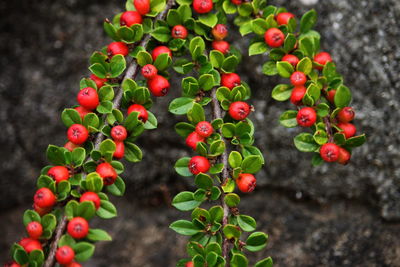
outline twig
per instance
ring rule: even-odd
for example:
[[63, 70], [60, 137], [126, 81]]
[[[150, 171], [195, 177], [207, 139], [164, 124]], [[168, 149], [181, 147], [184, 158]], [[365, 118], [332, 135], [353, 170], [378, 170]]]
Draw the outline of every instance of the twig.
[[324, 116], [323, 121], [324, 121], [327, 134], [328, 134], [329, 142], [333, 142], [334, 140], [332, 129], [332, 128], [330, 120], [329, 115], [325, 117]]
[[[57, 248], [58, 243], [61, 237], [65, 232], [67, 224], [67, 217], [64, 215], [60, 221], [55, 231], [55, 235], [53, 241], [51, 242], [48, 256], [44, 264], [44, 267], [53, 267], [55, 264], [55, 255]], [[131, 78], [135, 79], [139, 71], [139, 67], [136, 60], [132, 60], [129, 65], [126, 71], [121, 83], [127, 79]], [[175, 0], [168, 0], [167, 4], [164, 10], [155, 17], [155, 21], [158, 20], [164, 20], [169, 10], [175, 4]], [[121, 85], [118, 89], [113, 101], [113, 108], [117, 109], [120, 107], [123, 94], [123, 89], [122, 91]], [[100, 143], [106, 138], [100, 131], [96, 136], [94, 143], [95, 149], [99, 149]], [[146, 34], [143, 39], [138, 45], [146, 48], [151, 38], [151, 34]], [[105, 118], [105, 114], [103, 120], [103, 122]]]
[[[217, 88], [213, 88], [211, 93], [212, 99], [212, 114], [213, 120], [220, 118], [222, 118], [222, 112], [221, 107], [216, 96], [216, 92]], [[219, 159], [223, 165], [222, 174], [221, 186], [224, 185], [229, 177], [228, 162], [228, 155], [226, 149], [219, 158]], [[221, 196], [221, 204], [223, 208], [223, 214], [222, 227], [228, 224], [228, 219], [230, 214], [230, 210], [224, 200], [226, 194], [222, 193]], [[222, 250], [223, 256], [226, 261], [226, 266], [230, 266], [229, 252], [230, 244], [229, 239], [223, 238]], [[223, 140], [226, 146], [228, 143], [226, 139], [222, 135], [222, 142]]]

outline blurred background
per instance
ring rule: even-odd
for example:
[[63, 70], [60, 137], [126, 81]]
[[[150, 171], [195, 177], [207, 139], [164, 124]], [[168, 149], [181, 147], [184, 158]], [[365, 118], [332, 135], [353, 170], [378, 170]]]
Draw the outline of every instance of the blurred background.
[[[314, 169], [310, 164], [311, 155], [299, 152], [294, 147], [292, 139], [302, 129], [286, 129], [278, 124], [279, 114], [290, 107], [289, 103], [278, 103], [270, 98], [271, 90], [280, 80], [261, 75], [262, 56], [245, 57], [239, 72], [244, 80], [250, 84], [254, 93], [252, 101], [257, 111], [251, 116], [256, 123], [256, 143], [264, 153], [267, 164], [257, 176], [258, 187], [253, 194], [243, 197], [240, 210], [257, 218], [259, 229], [270, 234], [268, 249], [253, 256], [252, 260], [272, 255], [277, 266], [400, 266], [400, 242], [398, 235], [400, 228], [400, 111], [399, 82], [400, 62], [400, 2], [396, 0], [311, 0], [291, 1], [275, 0], [268, 3], [285, 6], [299, 17], [307, 10], [315, 8], [319, 15], [317, 29], [322, 35], [322, 48], [331, 53], [353, 94], [353, 105], [357, 113], [355, 122], [359, 132], [368, 134], [368, 143], [354, 151], [351, 163], [347, 166], [325, 164]], [[88, 0], [53, 0], [31, 1], [0, 1], [0, 68], [0, 123], [2, 130], [0, 137], [0, 233], [0, 262], [7, 261], [10, 245], [24, 235], [21, 217], [24, 210], [30, 207], [39, 171], [46, 164], [45, 151], [48, 143], [64, 145], [66, 130], [60, 120], [61, 110], [74, 104], [80, 78], [89, 76], [88, 59], [91, 53], [109, 42], [102, 30], [102, 20], [121, 11], [126, 1]], [[180, 87], [176, 81], [168, 97], [157, 100], [153, 110], [159, 121], [159, 129], [145, 133], [137, 143], [144, 152], [144, 160], [137, 164], [128, 164], [124, 176], [127, 186], [126, 197], [113, 199], [119, 211], [119, 217], [110, 221], [96, 220], [91, 225], [105, 227], [114, 238], [113, 242], [97, 244], [94, 258], [84, 266], [174, 266], [176, 261], [185, 256], [186, 238], [177, 235], [167, 227], [173, 220], [190, 216], [172, 209], [169, 204], [175, 192], [192, 187], [192, 180], [176, 175], [172, 167], [178, 157], [190, 154], [183, 141], [173, 130], [174, 123], [181, 119], [168, 113], [167, 108], [170, 100], [179, 95]], [[248, 41], [232, 34], [227, 40], [244, 51]]]

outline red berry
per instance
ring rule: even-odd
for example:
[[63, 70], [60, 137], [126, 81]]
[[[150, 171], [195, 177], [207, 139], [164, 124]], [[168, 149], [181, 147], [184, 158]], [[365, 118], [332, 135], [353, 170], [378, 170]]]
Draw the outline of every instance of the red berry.
[[34, 202], [38, 207], [43, 208], [49, 208], [53, 206], [56, 202], [56, 197], [52, 191], [49, 189], [44, 187], [37, 190], [34, 196]]
[[33, 239], [38, 239], [42, 236], [43, 232], [43, 228], [41, 224], [40, 223], [36, 221], [31, 221], [33, 222], [28, 223], [26, 227], [27, 232], [29, 236]]
[[349, 122], [353, 120], [355, 115], [355, 114], [354, 110], [350, 107], [345, 107], [341, 109], [337, 115], [338, 120], [341, 122]]
[[82, 267], [82, 265], [76, 262], [72, 262], [72, 263], [66, 265], [65, 267]]
[[161, 54], [167, 53], [172, 59], [172, 53], [170, 49], [168, 47], [164, 46], [159, 46], [155, 48], [154, 48], [152, 52], [152, 57], [154, 62], [155, 61], [157, 57]]
[[282, 46], [284, 42], [285, 36], [282, 31], [276, 28], [270, 28], [265, 32], [264, 37], [266, 44], [270, 45], [269, 46], [274, 48]]
[[228, 30], [226, 25], [222, 24], [218, 24], [212, 28], [212, 34], [215, 40], [220, 41], [224, 39], [228, 34]]
[[34, 210], [41, 216], [43, 216], [48, 213], [52, 210], [52, 207], [44, 208], [40, 208], [42, 207], [36, 206], [38, 205], [34, 203], [33, 206]]
[[34, 250], [42, 250], [42, 244], [37, 240], [30, 238], [23, 238], [19, 243], [24, 249], [28, 254]]
[[96, 210], [99, 208], [101, 203], [99, 202], [101, 201], [100, 198], [97, 193], [93, 192], [84, 192], [80, 198], [80, 202], [88, 201], [92, 201], [94, 203]]
[[306, 93], [307, 89], [303, 86], [296, 86], [292, 91], [291, 95], [290, 100], [294, 105], [300, 105], [302, 104], [302, 100], [303, 98]]
[[70, 126], [67, 132], [67, 134], [68, 140], [77, 145], [79, 145], [85, 143], [89, 136], [89, 132], [88, 131], [83, 125], [79, 124], [74, 124]]
[[63, 247], [59, 247], [56, 252], [56, 259], [58, 263], [63, 265], [70, 264], [73, 260], [75, 257], [75, 253], [73, 249], [71, 247], [67, 246], [61, 246]]
[[[119, 126], [114, 126], [111, 130], [111, 137], [112, 137], [114, 141], [124, 141], [127, 137], [127, 131], [125, 127], [121, 125], [117, 125]], [[130, 114], [133, 110], [130, 113], [129, 110], [128, 108], [128, 114]]]
[[242, 0], [231, 0], [231, 4], [232, 3], [235, 5], [241, 5], [242, 4]]
[[97, 166], [96, 171], [103, 179], [104, 184], [106, 185], [110, 185], [114, 183], [118, 176], [115, 170], [110, 163], [104, 162], [106, 163], [102, 163]]
[[329, 62], [332, 62], [332, 59], [329, 53], [325, 52], [320, 52], [314, 56], [314, 61], [323, 66], [317, 66], [316, 69], [322, 70], [324, 65]]
[[202, 156], [193, 156], [189, 162], [188, 167], [191, 173], [195, 175], [199, 174], [200, 173], [206, 173], [210, 168], [210, 164], [207, 158], [206, 158]]
[[142, 17], [140, 13], [136, 11], [127, 11], [123, 13], [122, 14], [120, 18], [120, 25], [122, 26], [126, 26], [130, 27], [135, 24], [141, 24], [142, 22]]
[[316, 121], [317, 119], [317, 114], [313, 108], [309, 107], [305, 107], [299, 110], [296, 118], [299, 125], [303, 127], [308, 127], [312, 126]]
[[236, 179], [236, 183], [240, 191], [247, 193], [251, 192], [255, 189], [256, 185], [256, 179], [253, 174], [243, 173], [239, 175], [240, 176]]
[[127, 56], [129, 53], [129, 49], [127, 45], [125, 43], [121, 42], [113, 42], [108, 45], [107, 52], [109, 56], [112, 56], [120, 54], [120, 55]]
[[194, 267], [194, 265], [192, 261], [188, 262], [187, 262], [185, 266], [186, 267]]
[[294, 55], [288, 54], [284, 56], [284, 57], [280, 60], [283, 61], [290, 63], [293, 67], [296, 67], [299, 61], [298, 57]]
[[81, 106], [76, 107], [74, 108], [79, 114], [79, 116], [81, 117], [82, 121], [86, 115], [92, 111], [90, 110], [89, 110]]
[[102, 78], [98, 77], [94, 74], [91, 74], [90, 77], [90, 79], [94, 81], [97, 87], [97, 88], [101, 88], [105, 83], [106, 81], [107, 83], [107, 79], [106, 78]]
[[346, 165], [350, 160], [351, 156], [350, 152], [345, 149], [341, 147], [339, 149], [339, 153], [338, 160], [337, 160], [339, 164]]
[[115, 141], [116, 147], [116, 149], [113, 155], [114, 158], [118, 159], [122, 159], [124, 157], [125, 151], [125, 146], [123, 141]]
[[330, 90], [327, 92], [327, 93], [326, 97], [329, 102], [334, 103], [334, 96], [335, 98], [336, 90], [334, 89]]
[[75, 148], [79, 147], [79, 145], [77, 145], [69, 141], [64, 145], [64, 149], [65, 148], [72, 152]]
[[52, 167], [48, 170], [47, 175], [51, 177], [58, 183], [64, 180], [68, 180], [70, 176], [69, 171], [66, 167], [62, 166], [56, 166]]
[[235, 87], [241, 85], [241, 79], [239, 75], [235, 73], [225, 73], [227, 74], [222, 74], [221, 79], [221, 85], [226, 87], [230, 89], [231, 90]]
[[196, 13], [202, 14], [210, 12], [213, 8], [213, 4], [212, 0], [193, 0], [193, 7]]
[[294, 71], [290, 77], [290, 80], [292, 84], [292, 85], [297, 86], [301, 86], [305, 84], [307, 80], [307, 79], [306, 75], [302, 72], [298, 71]]
[[99, 96], [97, 93], [96, 89], [94, 89], [90, 87], [86, 87], [79, 91], [78, 95], [76, 98], [76, 99], [81, 106], [87, 109], [92, 110], [96, 108], [99, 104]]
[[[127, 110], [128, 115], [132, 113], [133, 112], [137, 112], [139, 113], [138, 118], [140, 120], [144, 123], [148, 120], [148, 113], [145, 107], [139, 104], [131, 104], [133, 105], [129, 106], [128, 111]], [[121, 141], [126, 140], [124, 139], [122, 140], [118, 140], [116, 141]]]
[[85, 218], [79, 217], [74, 217], [74, 218], [70, 220], [67, 226], [67, 231], [70, 236], [76, 239], [81, 239], [87, 236], [87, 235], [89, 231], [89, 225]]
[[198, 142], [203, 142], [205, 141], [204, 137], [203, 137], [199, 135], [195, 132], [193, 132], [187, 136], [186, 141], [186, 145], [190, 147], [194, 150], [195, 150]]
[[220, 41], [213, 41], [212, 44], [212, 48], [215, 50], [219, 51], [224, 54], [227, 54], [229, 52], [230, 46], [228, 42], [222, 40]]
[[209, 137], [213, 132], [213, 128], [211, 124], [209, 122], [205, 121], [200, 121], [202, 122], [197, 123], [195, 130], [197, 134], [205, 138]]
[[186, 39], [187, 35], [188, 37], [188, 32], [186, 28], [184, 26], [180, 25], [177, 25], [173, 27], [171, 31], [171, 34], [174, 39]]
[[133, 2], [136, 10], [142, 15], [145, 15], [150, 12], [150, 0], [134, 0]]
[[159, 97], [164, 96], [168, 93], [170, 86], [170, 84], [168, 80], [162, 76], [161, 75], [157, 75], [153, 78], [148, 80], [147, 83], [149, 89], [154, 96]]
[[143, 65], [141, 72], [142, 74], [145, 79], [150, 79], [154, 78], [157, 74], [158, 72], [157, 68], [153, 65], [152, 64], [148, 64], [144, 66]]
[[20, 267], [22, 266], [15, 262], [9, 262], [5, 264], [4, 267]]
[[343, 130], [339, 132], [342, 133], [345, 135], [346, 139], [350, 138], [354, 136], [356, 132], [356, 128], [353, 124], [349, 123], [341, 123], [343, 122], [337, 124], [337, 126]]
[[339, 146], [333, 143], [327, 143], [323, 145], [322, 146], [320, 149], [320, 154], [323, 160], [327, 162], [334, 162], [338, 160], [339, 154]]
[[250, 113], [250, 107], [246, 102], [238, 101], [230, 104], [229, 110], [229, 114], [233, 119], [238, 120], [243, 120], [247, 118], [247, 117]]
[[295, 17], [294, 14], [293, 14], [289, 12], [282, 12], [284, 13], [280, 13], [276, 16], [276, 20], [278, 23], [278, 25], [284, 25], [288, 24], [290, 19]]

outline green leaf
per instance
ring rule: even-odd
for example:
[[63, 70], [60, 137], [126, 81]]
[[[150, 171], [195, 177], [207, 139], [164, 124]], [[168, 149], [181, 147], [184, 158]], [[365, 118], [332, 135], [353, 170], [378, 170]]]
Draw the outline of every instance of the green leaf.
[[253, 267], [273, 267], [273, 261], [271, 257], [269, 257], [267, 258], [262, 260], [256, 263], [257, 264]]
[[222, 67], [222, 64], [225, 58], [225, 57], [220, 51], [216, 50], [212, 50], [210, 53], [210, 62], [214, 68], [218, 68]]
[[343, 85], [341, 85], [336, 91], [336, 93], [334, 99], [335, 106], [341, 108], [348, 106], [350, 104], [352, 96], [350, 91], [349, 88]]
[[113, 154], [115, 152], [116, 148], [116, 146], [114, 142], [110, 139], [105, 139], [107, 140], [102, 141], [99, 149], [101, 153], [103, 156], [109, 154], [109, 153]]
[[257, 18], [251, 22], [252, 29], [255, 34], [260, 35], [264, 35], [268, 28], [268, 24], [267, 24], [266, 20], [259, 18]]
[[233, 253], [233, 255], [230, 263], [231, 267], [247, 267], [248, 265], [248, 259], [242, 254], [237, 253]]
[[152, 38], [153, 37], [160, 42], [166, 43], [167, 42], [171, 39], [171, 33], [169, 28], [167, 27], [156, 27], [151, 34]]
[[154, 63], [154, 65], [159, 71], [163, 71], [165, 70], [171, 65], [172, 61], [172, 60], [168, 53], [164, 53], [157, 56], [157, 57]]
[[63, 234], [58, 243], [58, 247], [65, 246], [70, 246], [72, 248], [76, 243], [76, 241], [68, 234]]
[[314, 140], [313, 135], [312, 135], [309, 133], [301, 133], [294, 138], [294, 143], [297, 149], [303, 152], [313, 152], [318, 150], [319, 146]]
[[51, 214], [47, 214], [43, 216], [41, 220], [41, 223], [44, 230], [49, 230], [50, 232], [54, 232], [53, 231], [57, 225], [57, 220], [55, 216], [56, 215]]
[[309, 57], [313, 57], [315, 53], [315, 49], [313, 39], [309, 37], [305, 37], [307, 38], [300, 39], [299, 44], [299, 48], [305, 55]]
[[262, 165], [262, 160], [260, 156], [258, 155], [252, 155], [247, 157], [242, 161], [241, 167], [244, 173], [249, 173], [253, 174], [257, 172], [261, 169]]
[[284, 49], [287, 54], [293, 50], [294, 50], [297, 40], [295, 36], [293, 34], [289, 33], [286, 37], [284, 43]]
[[21, 265], [26, 264], [29, 260], [28, 254], [27, 253], [24, 249], [20, 248], [17, 248], [13, 253], [13, 258], [17, 263]]
[[301, 33], [305, 33], [309, 31], [315, 24], [317, 20], [317, 14], [315, 10], [314, 9], [309, 11], [303, 15], [300, 21], [300, 31]]
[[118, 176], [114, 183], [111, 185], [107, 186], [107, 192], [111, 193], [112, 195], [119, 196], [123, 196], [125, 192], [125, 188], [126, 188], [125, 184], [122, 178]]
[[251, 234], [250, 235], [246, 240], [246, 244], [245, 248], [250, 251], [254, 252], [259, 251], [265, 248], [267, 244], [268, 237], [265, 233], [261, 232], [255, 232]]
[[148, 119], [144, 125], [144, 127], [146, 130], [155, 129], [157, 128], [158, 124], [157, 118], [155, 116], [152, 112], [148, 111], [147, 110], [148, 114]]
[[61, 115], [62, 120], [65, 126], [68, 127], [69, 127], [74, 124], [82, 124], [82, 120], [78, 112], [74, 109], [64, 109]]
[[280, 124], [285, 127], [290, 128], [298, 126], [296, 117], [298, 112], [294, 110], [288, 110], [281, 114], [280, 118], [279, 119]]
[[151, 55], [146, 51], [140, 51], [137, 55], [136, 59], [137, 59], [138, 64], [142, 67], [145, 65], [150, 64], [154, 63], [153, 62]]
[[203, 107], [199, 104], [198, 103], [194, 103], [192, 108], [188, 111], [187, 115], [189, 120], [190, 121], [194, 124], [198, 124], [197, 123], [205, 120], [205, 116]]
[[90, 240], [95, 242], [100, 241], [112, 241], [112, 239], [110, 235], [105, 231], [101, 229], [96, 229], [90, 228], [87, 237]]
[[86, 242], [78, 242], [80, 243], [76, 243], [73, 247], [74, 253], [75, 251], [75, 260], [81, 262], [81, 261], [85, 261], [91, 258], [94, 253], [95, 247], [93, 244]]
[[240, 202], [240, 198], [237, 194], [233, 193], [228, 193], [230, 194], [226, 194], [226, 196], [224, 198], [224, 202], [231, 208], [236, 207], [238, 206]]
[[167, 20], [168, 25], [172, 27], [178, 25], [182, 23], [181, 20], [179, 12], [175, 9], [170, 9], [168, 12], [166, 22]]
[[107, 219], [113, 218], [117, 216], [117, 211], [114, 205], [110, 202], [106, 200], [101, 200], [101, 204], [99, 208], [96, 212], [96, 215], [100, 217], [100, 218]]
[[278, 73], [281, 77], [288, 78], [289, 78], [294, 71], [294, 70], [293, 66], [289, 63], [285, 61], [278, 61], [276, 64]]
[[204, 74], [200, 76], [198, 80], [199, 84], [199, 87], [203, 89], [205, 91], [211, 90], [214, 86], [215, 85], [214, 76], [210, 74]]
[[362, 135], [356, 136], [346, 139], [346, 141], [345, 146], [351, 148], [357, 147], [363, 145], [366, 141], [366, 135], [364, 134]]
[[314, 134], [313, 136], [314, 140], [317, 144], [322, 145], [328, 142], [328, 137], [327, 133], [323, 130], [317, 130]]
[[223, 63], [222, 64], [222, 69], [226, 72], [231, 72], [235, 71], [236, 68], [239, 62], [238, 58], [234, 55], [233, 55], [224, 59]]
[[198, 207], [201, 203], [202, 202], [198, 201], [195, 200], [192, 192], [184, 191], [185, 192], [180, 192], [180, 193], [176, 195], [172, 201], [172, 205], [176, 208], [181, 211], [189, 211], [194, 209]]
[[200, 188], [208, 190], [209, 189], [213, 186], [213, 182], [212, 178], [208, 175], [204, 173], [200, 173], [196, 175], [195, 180], [195, 184]]
[[187, 113], [193, 106], [195, 102], [193, 98], [187, 97], [178, 97], [180, 98], [176, 98], [170, 103], [169, 107], [169, 111], [174, 114], [178, 115], [182, 115]]
[[201, 55], [202, 55], [205, 48], [205, 42], [199, 35], [191, 40], [189, 46], [189, 50], [192, 56], [193, 60], [195, 60]]
[[176, 232], [182, 235], [183, 235], [189, 236], [194, 235], [201, 231], [195, 227], [192, 222], [185, 220], [180, 220], [173, 222], [169, 227]]
[[278, 69], [277, 71], [276, 63], [273, 61], [268, 61], [263, 64], [262, 69], [263, 74], [270, 76], [274, 76], [274, 75], [278, 74]]
[[189, 170], [188, 165], [191, 158], [187, 157], [183, 157], [176, 161], [175, 166], [174, 165], [175, 170], [179, 175], [187, 177], [193, 175]]
[[80, 147], [76, 148], [72, 151], [72, 162], [74, 165], [74, 166], [78, 167], [82, 165], [86, 157], [86, 150], [84, 148]]
[[24, 226], [26, 226], [31, 222], [35, 221], [40, 223], [41, 221], [41, 219], [40, 215], [36, 212], [32, 210], [26, 210], [24, 213], [23, 218], [23, 222]]
[[302, 72], [306, 75], [310, 74], [312, 70], [312, 62], [310, 58], [306, 57], [305, 57], [298, 63], [296, 67], [298, 69], [296, 70]]
[[89, 201], [80, 202], [76, 210], [76, 214], [74, 214], [74, 215], [85, 218], [86, 220], [90, 220], [95, 214], [96, 210], [93, 202]]
[[107, 100], [105, 101], [101, 101], [99, 105], [98, 105], [96, 109], [99, 113], [103, 114], [107, 114], [112, 112], [113, 107], [113, 103], [111, 101], [107, 101]]
[[88, 174], [85, 180], [86, 182], [86, 188], [88, 191], [95, 192], [99, 192], [102, 190], [103, 186], [103, 180], [97, 172], [93, 172]]
[[196, 127], [192, 124], [184, 122], [180, 122], [175, 125], [175, 131], [181, 136], [185, 138], [191, 133], [194, 132], [195, 128]]
[[90, 71], [94, 74], [100, 78], [107, 78], [107, 71], [103, 65], [99, 63], [93, 63], [89, 68]]
[[243, 159], [242, 160], [242, 156], [239, 152], [235, 151], [232, 151], [229, 156], [228, 160], [229, 164], [232, 168], [235, 168], [240, 167]]
[[264, 42], [256, 42], [252, 44], [251, 44], [249, 48], [249, 56], [261, 54], [263, 54], [268, 51], [268, 47], [266, 43]]
[[125, 142], [125, 159], [131, 162], [139, 162], [141, 161], [143, 156], [142, 153], [141, 149], [136, 145], [130, 142]]
[[210, 148], [209, 155], [214, 157], [215, 156], [221, 155], [225, 150], [225, 142], [221, 140], [216, 140], [210, 144]]
[[113, 24], [106, 20], [103, 24], [103, 27], [107, 35], [112, 39], [116, 41], [119, 41], [120, 39], [117, 34], [117, 30]]
[[46, 152], [47, 159], [53, 164], [51, 165], [64, 165], [66, 162], [66, 160], [64, 152], [67, 151], [65, 148], [58, 147], [53, 145], [49, 145]]
[[99, 97], [101, 101], [107, 100], [112, 101], [114, 97], [114, 91], [112, 87], [110, 86], [102, 86], [98, 91]]
[[216, 15], [216, 14], [210, 12], [210, 13], [205, 14], [203, 15], [199, 15], [199, 21], [203, 24], [211, 28], [212, 28], [218, 23], [218, 19]]
[[229, 239], [239, 239], [241, 234], [240, 228], [236, 226], [231, 224], [226, 224], [223, 229], [223, 232], [226, 238]]
[[77, 211], [79, 204], [76, 200], [70, 200], [67, 204], [65, 208], [65, 214], [69, 220], [77, 216]]
[[237, 220], [238, 224], [243, 231], [250, 232], [254, 231], [256, 228], [256, 223], [255, 219], [249, 216], [245, 215], [239, 215], [238, 217], [237, 215]]

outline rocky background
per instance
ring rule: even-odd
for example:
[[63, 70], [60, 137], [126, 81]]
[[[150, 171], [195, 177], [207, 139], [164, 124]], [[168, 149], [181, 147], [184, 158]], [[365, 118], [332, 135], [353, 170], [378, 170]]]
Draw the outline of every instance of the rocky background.
[[[317, 30], [321, 32], [323, 48], [331, 53], [353, 94], [359, 132], [367, 133], [368, 143], [354, 151], [352, 161], [348, 166], [328, 165], [312, 168], [309, 155], [296, 151], [292, 139], [300, 129], [286, 129], [278, 125], [278, 115], [290, 105], [276, 102], [270, 98], [271, 89], [280, 80], [261, 75], [262, 57], [245, 58], [240, 71], [243, 79], [249, 82], [254, 92], [253, 103], [257, 110], [253, 116], [257, 129], [257, 144], [265, 154], [267, 165], [257, 177], [259, 186], [254, 194], [243, 198], [242, 210], [256, 218], [260, 229], [271, 235], [268, 249], [254, 256], [258, 258], [272, 255], [277, 266], [400, 266], [400, 242], [397, 235], [400, 230], [400, 139], [399, 135], [400, 105], [399, 89], [400, 51], [398, 44], [400, 33], [400, 2], [396, 0], [312, 0], [290, 1], [276, 0], [269, 3], [284, 6], [299, 16], [308, 9], [315, 8], [319, 14]], [[0, 137], [0, 228], [3, 237], [0, 241], [0, 262], [6, 261], [11, 243], [23, 236], [22, 211], [30, 206], [36, 178], [42, 166], [46, 164], [44, 153], [48, 143], [61, 144], [65, 142], [65, 129], [60, 120], [60, 111], [74, 103], [79, 80], [88, 74], [87, 66], [90, 53], [109, 42], [102, 30], [102, 20], [121, 10], [125, 1], [87, 0], [52, 0], [32, 1], [0, 1], [0, 67], [0, 123], [2, 130]], [[178, 259], [185, 256], [184, 246], [186, 239], [176, 235], [166, 227], [174, 220], [183, 216], [168, 205], [175, 192], [192, 186], [188, 181], [176, 175], [172, 167], [178, 157], [189, 153], [182, 141], [172, 129], [177, 118], [167, 112], [168, 103], [180, 90], [179, 86], [172, 88], [171, 96], [157, 101], [154, 111], [159, 121], [159, 129], [145, 134], [138, 142], [146, 155], [141, 163], [128, 166], [124, 177], [128, 184], [126, 197], [115, 200], [120, 216], [114, 220], [93, 222], [107, 228], [114, 237], [115, 242], [99, 244], [94, 259], [84, 266], [173, 266]], [[246, 40], [230, 36], [230, 40], [243, 49], [248, 45]]]

